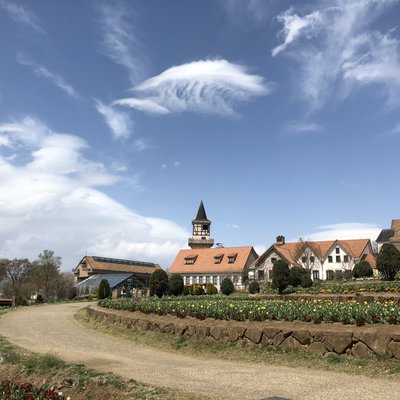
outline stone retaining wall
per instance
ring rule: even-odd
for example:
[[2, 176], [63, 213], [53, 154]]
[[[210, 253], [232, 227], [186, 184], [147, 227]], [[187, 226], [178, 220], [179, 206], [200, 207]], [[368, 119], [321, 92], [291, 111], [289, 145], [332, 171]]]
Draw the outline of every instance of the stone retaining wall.
[[144, 331], [149, 330], [177, 336], [188, 336], [203, 340], [209, 340], [224, 341], [252, 346], [262, 344], [272, 349], [296, 349], [322, 355], [330, 352], [338, 354], [346, 354], [358, 357], [367, 357], [374, 354], [390, 358], [400, 359], [400, 330], [398, 326], [380, 325], [363, 326], [359, 327], [334, 323], [317, 325], [303, 322], [268, 321], [262, 322], [223, 321], [208, 319], [202, 321], [189, 317], [182, 319], [175, 317], [108, 309], [97, 306], [88, 306], [89, 315], [110, 324], [119, 324], [131, 328]]

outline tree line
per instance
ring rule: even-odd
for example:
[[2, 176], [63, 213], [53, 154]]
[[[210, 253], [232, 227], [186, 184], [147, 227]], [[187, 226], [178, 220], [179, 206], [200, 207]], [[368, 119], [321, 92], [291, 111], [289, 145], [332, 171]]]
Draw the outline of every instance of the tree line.
[[74, 286], [74, 278], [72, 273], [60, 271], [62, 263], [61, 257], [55, 255], [52, 250], [44, 250], [35, 261], [31, 261], [25, 258], [15, 259], [0, 259], [0, 293], [2, 297], [11, 298], [15, 298], [16, 305], [23, 305], [27, 304], [32, 295], [36, 295], [36, 302], [44, 301], [74, 298], [76, 294]]

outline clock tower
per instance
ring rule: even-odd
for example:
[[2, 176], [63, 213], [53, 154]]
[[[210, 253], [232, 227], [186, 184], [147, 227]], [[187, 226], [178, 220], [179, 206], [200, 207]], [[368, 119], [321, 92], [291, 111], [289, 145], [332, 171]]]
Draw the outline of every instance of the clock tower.
[[192, 222], [193, 229], [192, 238], [189, 238], [188, 245], [193, 249], [207, 248], [211, 248], [214, 244], [214, 240], [210, 238], [210, 229], [211, 221], [207, 219], [207, 217], [204, 206], [203, 201], [201, 201], [197, 214], [196, 218]]

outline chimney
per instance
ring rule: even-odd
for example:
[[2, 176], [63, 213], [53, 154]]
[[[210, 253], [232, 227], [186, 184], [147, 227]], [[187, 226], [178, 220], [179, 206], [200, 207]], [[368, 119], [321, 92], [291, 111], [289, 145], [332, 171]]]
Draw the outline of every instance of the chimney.
[[279, 236], [277, 236], [276, 239], [276, 245], [281, 245], [285, 244], [285, 237], [281, 235]]

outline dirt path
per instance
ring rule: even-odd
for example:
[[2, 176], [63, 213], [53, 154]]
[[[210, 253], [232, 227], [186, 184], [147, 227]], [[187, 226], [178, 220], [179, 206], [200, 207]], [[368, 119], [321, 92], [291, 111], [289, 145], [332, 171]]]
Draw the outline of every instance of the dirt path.
[[299, 369], [270, 365], [256, 365], [216, 360], [205, 360], [138, 346], [126, 340], [86, 329], [78, 324], [73, 317], [76, 311], [87, 305], [75, 303], [25, 308], [0, 316], [0, 335], [5, 336], [13, 343], [29, 350], [40, 353], [53, 352], [68, 362], [83, 363], [89, 367], [102, 371], [108, 371], [149, 384], [179, 389], [208, 395], [213, 398], [255, 400], [277, 395], [295, 400], [307, 400], [359, 398], [365, 400], [400, 399], [400, 387], [399, 382], [321, 371]]

